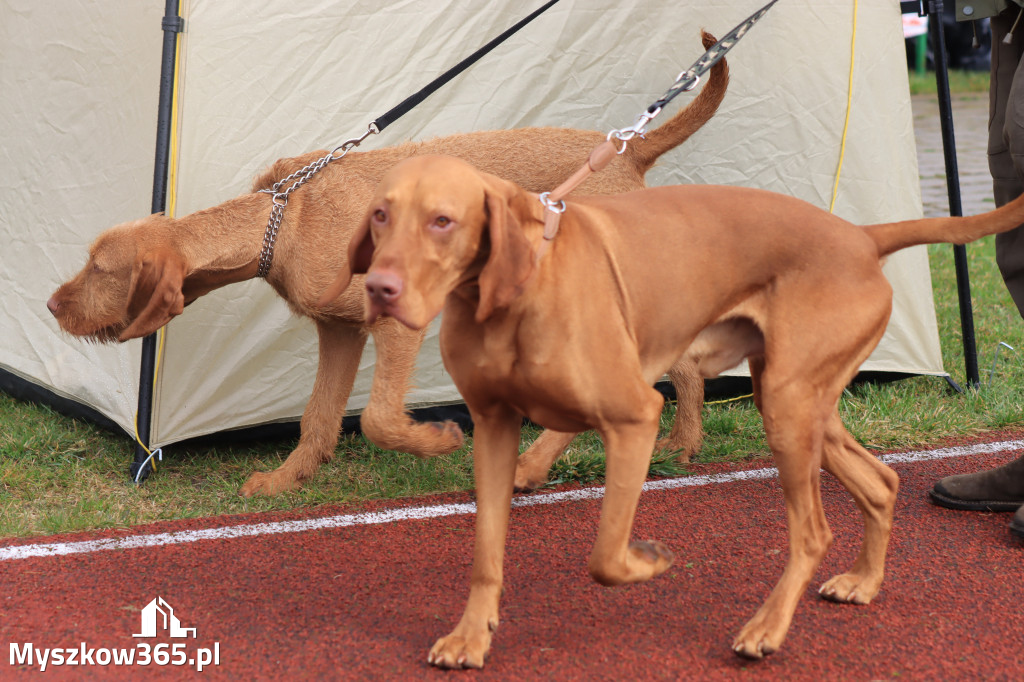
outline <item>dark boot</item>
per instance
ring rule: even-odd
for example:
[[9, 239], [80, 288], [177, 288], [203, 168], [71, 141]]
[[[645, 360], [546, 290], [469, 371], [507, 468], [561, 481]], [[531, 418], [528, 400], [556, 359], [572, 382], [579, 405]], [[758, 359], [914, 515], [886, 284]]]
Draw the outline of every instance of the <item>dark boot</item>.
[[1010, 524], [1010, 529], [1012, 533], [1021, 537], [1024, 537], [1024, 506], [1019, 507]]
[[972, 474], [955, 475], [947, 477], [935, 483], [933, 488], [929, 493], [934, 503], [951, 509], [985, 511], [1014, 511], [1024, 505], [1024, 456], [999, 467]]

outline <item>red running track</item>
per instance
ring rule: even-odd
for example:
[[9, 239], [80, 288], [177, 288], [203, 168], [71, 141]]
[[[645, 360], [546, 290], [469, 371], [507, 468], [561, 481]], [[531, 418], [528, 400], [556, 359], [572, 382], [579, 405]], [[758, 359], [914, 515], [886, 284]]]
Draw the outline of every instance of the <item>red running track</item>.
[[[86, 649], [95, 661], [102, 651], [184, 642], [183, 659], [219, 645], [219, 662], [198, 673], [190, 666], [48, 665], [45, 679], [130, 679], [143, 674], [160, 679], [441, 680], [462, 675], [475, 680], [733, 680], [1024, 679], [1024, 544], [1008, 532], [1008, 513], [955, 512], [930, 505], [925, 494], [937, 477], [999, 465], [1018, 456], [1020, 443], [989, 453], [893, 464], [902, 479], [885, 584], [877, 600], [867, 607], [833, 604], [816, 597], [818, 584], [851, 564], [860, 541], [860, 517], [849, 497], [828, 474], [823, 476], [823, 499], [836, 541], [796, 614], [784, 648], [762, 663], [737, 659], [728, 648], [737, 630], [756, 610], [782, 572], [785, 559], [785, 514], [778, 480], [767, 478], [644, 492], [633, 536], [663, 540], [676, 552], [676, 565], [648, 584], [609, 589], [591, 582], [584, 567], [595, 534], [600, 502], [595, 499], [514, 508], [506, 561], [506, 586], [501, 625], [484, 671], [451, 672], [432, 669], [424, 662], [431, 643], [455, 624], [465, 602], [471, 553], [473, 516], [468, 514], [126, 549], [106, 549], [60, 556], [17, 557], [38, 543], [73, 543], [212, 528], [246, 528], [253, 524], [471, 502], [465, 495], [316, 510], [315, 514], [251, 515], [159, 524], [122, 531], [0, 541], [0, 679], [38, 679], [39, 664], [11, 663], [12, 648], [23, 658], [29, 642], [38, 649]], [[183, 627], [197, 628], [197, 639], [140, 638], [142, 609], [159, 595], [172, 606]], [[694, 465], [703, 474], [736, 470], [721, 466]], [[994, 443], [1021, 437], [1018, 433], [988, 436]]]

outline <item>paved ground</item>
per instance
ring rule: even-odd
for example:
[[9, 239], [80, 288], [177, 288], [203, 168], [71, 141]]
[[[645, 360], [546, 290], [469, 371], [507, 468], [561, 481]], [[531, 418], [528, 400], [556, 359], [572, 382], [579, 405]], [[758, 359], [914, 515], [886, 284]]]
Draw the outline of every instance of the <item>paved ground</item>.
[[[984, 94], [957, 96], [953, 102], [953, 112], [958, 168], [960, 174], [961, 200], [964, 215], [972, 215], [993, 209], [991, 177], [988, 170], [987, 154], [988, 97]], [[916, 138], [924, 215], [930, 217], [950, 215], [937, 99], [932, 95], [912, 97], [915, 134]]]

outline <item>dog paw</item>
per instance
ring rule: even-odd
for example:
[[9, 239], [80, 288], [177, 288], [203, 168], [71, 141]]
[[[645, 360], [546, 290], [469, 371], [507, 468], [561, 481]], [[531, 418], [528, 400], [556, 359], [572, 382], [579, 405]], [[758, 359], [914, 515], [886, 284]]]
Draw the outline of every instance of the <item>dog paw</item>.
[[240, 496], [249, 497], [256, 495], [272, 496], [280, 493], [299, 489], [302, 483], [289, 472], [279, 469], [271, 472], [257, 472], [253, 473], [239, 491]]
[[772, 644], [765, 639], [755, 640], [750, 640], [737, 638], [732, 647], [734, 653], [744, 658], [752, 660], [760, 660], [777, 651], [778, 647]]
[[597, 583], [608, 586], [645, 582], [661, 574], [671, 566], [674, 560], [674, 555], [663, 543], [655, 541], [641, 541], [631, 543], [628, 547], [624, 562], [595, 563], [593, 559], [590, 566], [590, 574]]
[[545, 485], [547, 482], [548, 471], [538, 472], [532, 470], [528, 467], [524, 467], [521, 460], [516, 469], [513, 483], [515, 492], [531, 492]]
[[873, 580], [854, 573], [846, 573], [834, 577], [823, 584], [819, 590], [819, 594], [825, 599], [835, 602], [863, 605], [869, 604], [879, 591], [881, 580]]
[[747, 623], [733, 642], [732, 649], [734, 653], [746, 659], [759, 660], [774, 653], [780, 648], [786, 632], [772, 633], [756, 617], [751, 622]]
[[479, 669], [483, 668], [486, 656], [490, 647], [490, 635], [471, 637], [461, 636], [453, 633], [438, 640], [431, 649], [428, 655], [428, 663], [439, 668], [452, 669], [472, 668]]
[[438, 449], [445, 454], [456, 451], [464, 445], [464, 435], [458, 424], [452, 421], [446, 421], [444, 422], [431, 422], [430, 427], [436, 432], [439, 445]]
[[656, 441], [654, 451], [673, 452], [677, 453], [676, 459], [679, 464], [688, 463], [696, 453], [700, 451], [702, 444], [702, 439], [698, 438], [695, 443], [692, 439], [682, 439], [669, 436]]
[[657, 541], [639, 541], [630, 544], [629, 549], [632, 556], [638, 558], [650, 567], [652, 578], [662, 573], [670, 567], [674, 561], [674, 553], [664, 544]]
[[379, 446], [385, 449], [408, 452], [418, 457], [427, 458], [449, 454], [461, 448], [464, 443], [464, 436], [458, 425], [452, 421], [432, 422], [414, 424], [407, 435], [397, 434], [393, 440], [381, 442], [370, 437]]

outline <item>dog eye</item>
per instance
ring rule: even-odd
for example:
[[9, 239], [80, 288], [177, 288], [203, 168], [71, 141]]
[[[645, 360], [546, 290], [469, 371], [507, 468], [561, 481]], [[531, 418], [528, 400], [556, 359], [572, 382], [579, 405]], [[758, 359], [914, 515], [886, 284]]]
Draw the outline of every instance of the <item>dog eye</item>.
[[434, 221], [434, 226], [441, 229], [445, 229], [451, 226], [453, 221], [449, 218], [445, 216], [438, 216]]
[[387, 214], [383, 209], [378, 209], [374, 211], [372, 216], [374, 221], [377, 223], [385, 223], [387, 220]]

